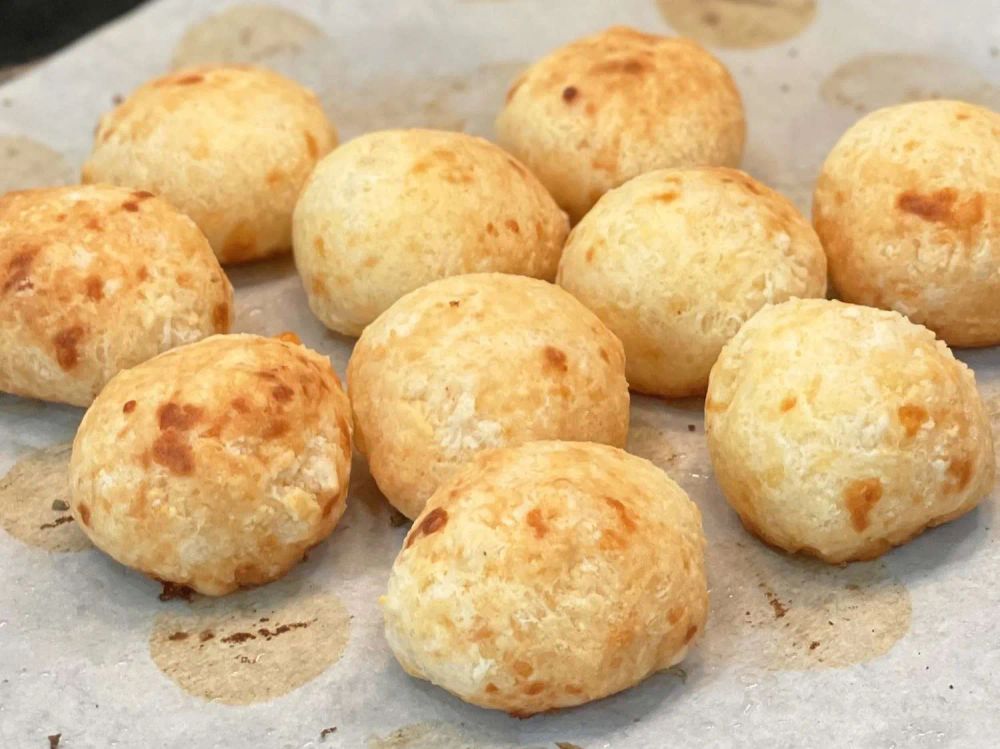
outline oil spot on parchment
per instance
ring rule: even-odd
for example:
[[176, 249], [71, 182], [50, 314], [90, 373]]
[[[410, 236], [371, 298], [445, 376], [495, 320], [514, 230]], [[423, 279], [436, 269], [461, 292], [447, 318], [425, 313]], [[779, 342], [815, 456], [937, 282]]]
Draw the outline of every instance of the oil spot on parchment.
[[271, 700], [293, 691], [315, 678], [342, 658], [349, 637], [350, 617], [339, 599], [332, 594], [303, 590], [296, 583], [281, 581], [263, 588], [245, 591], [221, 598], [198, 598], [188, 606], [159, 614], [154, 623], [149, 642], [151, 657], [159, 669], [185, 692], [206, 699], [233, 705], [243, 705]]
[[773, 670], [805, 670], [842, 667], [869, 661], [886, 653], [909, 630], [912, 611], [909, 592], [900, 581], [891, 576], [883, 562], [855, 563], [842, 568], [813, 560], [788, 556], [750, 541], [711, 545], [706, 552], [711, 586], [711, 615], [700, 649], [706, 658], [723, 663], [742, 663]]
[[74, 179], [74, 173], [62, 155], [47, 146], [29, 138], [21, 136], [0, 136], [0, 194], [15, 190], [70, 184]]
[[187, 30], [175, 49], [172, 64], [174, 69], [198, 64], [215, 63], [261, 63], [282, 56], [295, 56], [307, 45], [325, 35], [315, 24], [295, 13], [275, 6], [248, 4], [231, 7], [198, 23]]
[[658, 428], [651, 423], [644, 421], [634, 421], [630, 427], [627, 439], [627, 448], [628, 452], [648, 460], [664, 470], [671, 468], [680, 460], [685, 457], [684, 453], [672, 445], [671, 439], [666, 430]]
[[491, 136], [495, 113], [502, 105], [508, 85], [529, 65], [524, 62], [496, 62], [481, 65], [467, 75], [443, 75], [418, 78], [395, 75], [373, 76], [361, 85], [338, 82], [336, 87], [320, 94], [327, 111], [346, 139], [362, 133], [380, 129], [418, 127], [466, 132], [482, 136]]
[[472, 736], [453, 725], [442, 722], [421, 722], [407, 725], [384, 735], [372, 735], [367, 742], [368, 749], [507, 749], [511, 744], [494, 742], [479, 736]]
[[664, 471], [687, 491], [703, 492], [710, 474], [710, 464], [701, 416], [696, 410], [704, 410], [702, 399], [671, 400], [667, 401], [635, 395], [632, 400], [627, 448], [630, 453], [648, 460]]
[[892, 105], [913, 101], [938, 98], [957, 99], [994, 108], [1000, 107], [1000, 88], [989, 83], [975, 70], [957, 61], [916, 54], [883, 54], [866, 55], [851, 60], [837, 68], [821, 85], [820, 94], [828, 102], [861, 113]]
[[78, 552], [92, 547], [90, 540], [80, 529], [69, 512], [69, 463], [72, 447], [71, 442], [31, 452], [17, 462], [0, 482], [0, 524], [6, 532], [26, 544], [53, 552]]
[[809, 26], [816, 16], [817, 0], [655, 0], [662, 16], [676, 31], [709, 45], [731, 48], [757, 48], [776, 44], [796, 36]]

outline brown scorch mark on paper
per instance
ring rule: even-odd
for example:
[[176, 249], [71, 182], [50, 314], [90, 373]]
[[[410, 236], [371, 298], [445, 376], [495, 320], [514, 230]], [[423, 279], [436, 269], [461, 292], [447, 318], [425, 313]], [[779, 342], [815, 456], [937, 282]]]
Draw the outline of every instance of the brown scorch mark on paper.
[[184, 585], [166, 581], [160, 581], [162, 588], [161, 592], [158, 596], [159, 600], [165, 602], [176, 599], [180, 599], [190, 603], [194, 592], [192, 589]]
[[54, 521], [46, 523], [39, 526], [39, 530], [45, 530], [58, 527], [66, 523], [73, 522], [74, 518], [68, 515], [64, 515], [56, 518]]
[[150, 638], [150, 654], [160, 670], [186, 692], [205, 699], [233, 705], [242, 705], [267, 701], [288, 693], [316, 677], [341, 658], [348, 639], [350, 616], [335, 596], [317, 591], [300, 590], [300, 584], [287, 580], [275, 582], [262, 589], [234, 594], [220, 598], [199, 598], [191, 606], [178, 611], [162, 612], [155, 620]]

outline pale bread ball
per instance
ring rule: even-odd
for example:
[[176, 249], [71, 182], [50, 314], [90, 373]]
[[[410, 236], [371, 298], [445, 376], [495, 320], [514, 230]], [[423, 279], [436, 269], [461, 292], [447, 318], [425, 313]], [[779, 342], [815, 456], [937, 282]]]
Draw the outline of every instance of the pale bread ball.
[[307, 184], [294, 212], [294, 256], [314, 314], [334, 331], [355, 336], [404, 294], [439, 278], [466, 273], [494, 271], [554, 280], [569, 221], [537, 179], [512, 157], [490, 142], [463, 133], [415, 129], [380, 131], [361, 136], [340, 147], [321, 162]]
[[298, 194], [317, 161], [337, 144], [337, 134], [313, 93], [291, 80], [267, 70], [243, 66], [201, 66], [182, 70], [146, 83], [100, 120], [92, 153], [82, 170], [83, 182], [105, 182], [148, 190], [166, 198], [200, 225], [221, 262], [234, 264], [290, 251], [292, 214]]
[[816, 187], [813, 210], [814, 224], [829, 257], [831, 280], [840, 298], [846, 301], [896, 310], [931, 329], [951, 346], [988, 346], [1000, 342], [1000, 113], [962, 102], [937, 100], [905, 104], [876, 111], [860, 120], [845, 133], [826, 159]]
[[223, 595], [239, 588], [278, 579], [333, 530], [344, 511], [351, 463], [351, 432], [349, 402], [327, 358], [293, 342], [250, 335], [215, 336], [171, 351], [116, 376], [88, 409], [74, 441], [70, 470], [71, 512], [93, 543], [118, 561], [155, 578], [189, 587], [205, 595]]
[[627, 381], [634, 390], [654, 395], [677, 397], [705, 394], [710, 371], [723, 346], [755, 312], [767, 304], [780, 302], [792, 297], [823, 297], [826, 290], [826, 258], [813, 228], [787, 199], [740, 171], [724, 168], [665, 169], [642, 175], [607, 193], [572, 231], [562, 257], [557, 281], [599, 317], [625, 344]]
[[600, 320], [562, 289], [543, 281], [503, 274], [473, 274], [438, 280], [403, 297], [365, 330], [355, 347], [346, 374], [354, 416], [356, 447], [367, 457], [372, 476], [389, 501], [407, 517], [415, 518], [436, 488], [479, 450], [541, 439], [592, 441], [624, 447], [629, 423], [629, 399], [622, 345]]
[[564, 46], [534, 64], [514, 82], [496, 122], [499, 143], [527, 165], [537, 176], [576, 223], [604, 193], [640, 174], [660, 168], [703, 165], [738, 166], [742, 157], [746, 127], [741, 97], [724, 64], [692, 40], [649, 35], [627, 27], [614, 27]]
[[871, 559], [921, 533], [925, 529], [951, 520], [974, 508], [993, 488], [995, 464], [990, 425], [971, 370], [928, 330], [910, 322], [897, 313], [825, 300], [793, 300], [764, 309], [751, 319], [726, 346], [712, 371], [706, 402], [706, 432], [715, 475], [727, 499], [751, 532], [781, 549], [813, 555], [831, 563]]
[[548, 710], [577, 705], [627, 689], [653, 673], [680, 662], [707, 619], [708, 599], [703, 553], [705, 543], [699, 510], [682, 489], [650, 462], [606, 445], [566, 442], [537, 442], [482, 452], [439, 488], [416, 520], [394, 564], [383, 604], [387, 642], [405, 671], [440, 686], [468, 702], [523, 717]]
[[233, 313], [233, 291], [203, 234], [190, 219], [150, 193], [100, 185], [40, 189], [9, 193], [0, 198], [0, 391], [86, 407], [116, 372], [134, 366], [166, 350], [216, 333], [229, 332]]

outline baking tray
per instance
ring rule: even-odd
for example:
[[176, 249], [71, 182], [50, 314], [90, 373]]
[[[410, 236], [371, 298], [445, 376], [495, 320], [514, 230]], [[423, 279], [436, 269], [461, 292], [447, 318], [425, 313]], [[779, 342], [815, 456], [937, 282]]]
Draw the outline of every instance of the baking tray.
[[[667, 402], [633, 395], [630, 450], [654, 461], [683, 486], [703, 510], [712, 610], [705, 635], [683, 663], [619, 695], [579, 708], [519, 720], [470, 706], [400, 671], [384, 641], [377, 600], [406, 530], [356, 458], [347, 513], [335, 533], [282, 581], [221, 599], [181, 599], [98, 552], [66, 517], [66, 459], [81, 410], [0, 395], [0, 473], [17, 464], [0, 493], [0, 652], [0, 747], [310, 747], [437, 748], [741, 746], [995, 747], [1000, 721], [995, 705], [1000, 689], [1000, 530], [994, 496], [974, 512], [874, 561], [840, 568], [778, 554], [746, 535], [718, 492], [705, 451], [701, 400]], [[867, 110], [931, 95], [957, 97], [1000, 108], [1000, 14], [991, 0], [948, 3], [899, 0], [631, 0], [611, 3], [594, 0], [418, 0], [250, 5], [159, 0], [104, 28], [0, 89], [0, 190], [75, 181], [99, 115], [142, 81], [182, 63], [219, 59], [268, 65], [316, 89], [344, 139], [390, 125], [458, 129], [489, 137], [507, 85], [525, 65], [559, 44], [618, 22], [665, 34], [675, 30], [702, 38], [729, 65], [745, 99], [750, 134], [743, 167], [808, 210], [813, 180], [826, 153], [842, 131]], [[229, 269], [237, 297], [237, 330], [268, 334], [294, 329], [306, 344], [329, 355], [342, 376], [353, 341], [326, 331], [310, 314], [290, 259]], [[1000, 417], [1000, 350], [960, 353], [974, 368], [996, 428]]]

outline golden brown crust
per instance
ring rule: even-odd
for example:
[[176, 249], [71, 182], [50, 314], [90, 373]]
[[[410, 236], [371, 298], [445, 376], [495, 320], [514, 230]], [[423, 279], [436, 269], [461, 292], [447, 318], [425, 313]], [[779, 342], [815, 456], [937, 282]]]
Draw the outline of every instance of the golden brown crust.
[[291, 217], [299, 191], [318, 160], [337, 144], [337, 135], [314, 95], [298, 84], [271, 71], [245, 66], [198, 66], [152, 80], [139, 88], [100, 121], [92, 154], [83, 168], [83, 182], [101, 181], [148, 190], [164, 197], [195, 220], [223, 263], [244, 262], [287, 251], [291, 248]]
[[846, 132], [826, 160], [815, 191], [813, 212], [815, 226], [829, 257], [831, 279], [840, 297], [846, 301], [896, 310], [933, 330], [952, 346], [985, 346], [1000, 343], [1000, 156], [1000, 114], [958, 101], [926, 101], [886, 108], [866, 116]]
[[345, 509], [351, 458], [350, 406], [328, 359], [300, 345], [249, 335], [217, 336], [170, 351], [113, 378], [85, 415], [75, 440], [71, 465], [72, 513], [95, 544], [120, 562], [162, 580], [184, 585], [207, 595], [222, 595], [239, 587], [264, 583], [285, 573], [311, 547], [330, 534]]
[[356, 446], [368, 459], [372, 475], [390, 502], [408, 517], [415, 517], [438, 485], [478, 450], [540, 439], [567, 439], [624, 445], [628, 428], [629, 402], [622, 345], [600, 320], [562, 289], [540, 280], [501, 274], [472, 274], [441, 279], [403, 297], [366, 329], [356, 345], [348, 367], [348, 381], [357, 432]]
[[232, 317], [232, 289], [206, 240], [191, 220], [148, 192], [98, 185], [20, 191], [0, 197], [0, 391], [87, 406], [108, 380], [120, 370], [138, 364], [169, 348], [230, 329]]
[[604, 195], [570, 234], [560, 264], [558, 283], [584, 303], [622, 340], [626, 353], [626, 371], [630, 387], [641, 392], [670, 397], [704, 395], [711, 367], [726, 341], [762, 306], [795, 297], [821, 297], [826, 292], [826, 258], [813, 228], [786, 198], [740, 171], [721, 167], [658, 170], [638, 177]]
[[439, 488], [417, 519], [396, 561], [382, 602], [388, 642], [403, 668], [411, 675], [431, 681], [470, 703], [524, 717], [543, 711], [585, 703], [628, 688], [654, 672], [679, 662], [706, 622], [708, 604], [700, 512], [679, 487], [651, 463], [606, 445], [563, 442], [537, 442], [480, 453]]
[[574, 222], [579, 220], [604, 192], [644, 172], [662, 168], [701, 165], [738, 166], [742, 155], [746, 129], [741, 98], [728, 71], [716, 58], [690, 39], [658, 37], [625, 27], [613, 27], [601, 33], [575, 41], [538, 61], [512, 85], [497, 121], [498, 141], [534, 171]]
[[870, 559], [974, 508], [992, 489], [996, 470], [990, 426], [971, 371], [925, 328], [912, 324], [897, 313], [825, 300], [794, 300], [762, 310], [727, 344], [712, 371], [706, 403], [706, 431], [715, 474], [726, 497], [751, 532], [786, 551], [809, 554], [831, 563]]
[[404, 294], [434, 280], [463, 273], [495, 271], [553, 280], [568, 229], [567, 218], [536, 178], [514, 158], [490, 142], [463, 133], [414, 129], [373, 132], [350, 141], [322, 161], [308, 182], [297, 205], [294, 220], [294, 255], [313, 311], [329, 328], [354, 336]]

